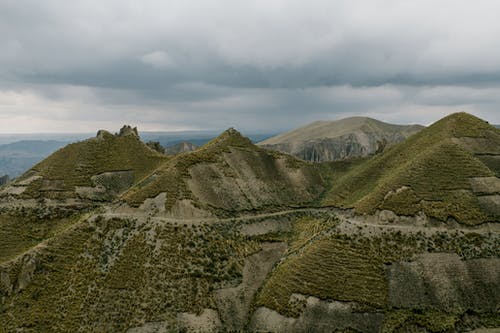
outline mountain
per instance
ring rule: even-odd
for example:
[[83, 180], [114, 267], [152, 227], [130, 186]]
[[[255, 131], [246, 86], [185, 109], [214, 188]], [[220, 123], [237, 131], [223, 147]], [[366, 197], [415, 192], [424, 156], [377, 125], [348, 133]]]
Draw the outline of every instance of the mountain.
[[174, 155], [179, 153], [188, 152], [196, 150], [199, 147], [189, 142], [184, 141], [179, 143], [165, 147], [165, 150], [166, 154], [170, 155]]
[[130, 205], [137, 206], [142, 204], [149, 198], [162, 198], [166, 208], [171, 210], [176, 203], [187, 202], [204, 210], [228, 213], [263, 209], [267, 207], [279, 207], [294, 206], [317, 200], [324, 189], [324, 183], [316, 167], [285, 154], [273, 153], [253, 145], [249, 139], [244, 137], [234, 129], [229, 129], [199, 149], [185, 154], [176, 155], [159, 167], [156, 171], [125, 193], [123, 197]]
[[[228, 290], [246, 280], [246, 257], [254, 255], [259, 261], [261, 275], [270, 270], [284, 249], [282, 244], [264, 244], [241, 233], [241, 225], [263, 219], [265, 214], [272, 219], [281, 214], [279, 210], [289, 210], [292, 217], [295, 210], [315, 204], [326, 186], [315, 166], [286, 155], [258, 148], [234, 129], [229, 129], [198, 150], [158, 160], [158, 156], [143, 145], [133, 133], [118, 135], [102, 132], [95, 138], [67, 146], [32, 168], [44, 182], [55, 174], [70, 198], [74, 187], [87, 186], [92, 180], [92, 175], [127, 170], [146, 175], [121, 196], [123, 202], [101, 203], [99, 198], [93, 198], [100, 206], [94, 211], [86, 209], [62, 210], [53, 199], [33, 203], [4, 198], [0, 216], [0, 328], [10, 331], [21, 326], [38, 332], [97, 331], [176, 331], [194, 327], [205, 331], [222, 329], [221, 317], [215, 309], [217, 303], [229, 300], [228, 296], [216, 295], [215, 290]], [[245, 296], [245, 304], [249, 303], [257, 290]], [[151, 161], [160, 163], [150, 172]], [[48, 196], [41, 188], [35, 188], [41, 195]], [[72, 170], [79, 165], [92, 166]], [[26, 182], [27, 174], [18, 182]], [[133, 163], [145, 164], [140, 168]]]
[[305, 160], [317, 162], [330, 161], [370, 155], [381, 151], [387, 147], [404, 140], [411, 135], [419, 131], [424, 127], [417, 125], [395, 125], [364, 117], [353, 117], [335, 121], [318, 121], [297, 129], [276, 136], [260, 142], [259, 146], [269, 149], [285, 152]]
[[[308, 217], [296, 220], [289, 233], [280, 235], [288, 243], [288, 249], [274, 270], [270, 273], [256, 298], [256, 309], [249, 323], [250, 330], [290, 332], [339, 330], [361, 332], [458, 332], [471, 330], [476, 327], [468, 321], [466, 313], [470, 313], [480, 327], [499, 327], [500, 281], [499, 186], [500, 131], [482, 120], [462, 112], [449, 116], [370, 159], [357, 159], [347, 164], [343, 161], [330, 163], [333, 179], [331, 188], [323, 203], [341, 208], [332, 219]], [[275, 234], [267, 240], [276, 239]]]
[[[100, 131], [97, 137], [69, 145], [44, 160], [3, 190], [11, 191], [0, 197], [0, 332], [364, 332], [489, 332], [499, 328], [500, 280], [500, 219], [489, 211], [495, 205], [480, 205], [496, 201], [498, 130], [468, 114], [454, 114], [374, 156], [323, 163], [306, 162], [289, 155], [260, 148], [232, 128], [194, 151], [167, 157], [142, 144], [133, 128], [125, 127], [116, 135]], [[93, 187], [110, 195], [82, 195], [81, 187]], [[12, 190], [25, 188], [23, 193], [13, 194]], [[369, 206], [381, 198], [382, 204]], [[86, 205], [67, 204], [78, 201]]]
[[166, 157], [147, 147], [139, 138], [136, 130], [129, 127], [124, 126], [119, 133], [114, 135], [106, 131], [100, 130], [96, 137], [79, 142], [70, 144], [59, 150], [31, 168], [0, 194], [7, 195], [16, 195], [26, 199], [31, 198], [64, 199], [72, 199], [109, 200], [143, 178], [163, 161]]
[[360, 213], [374, 213], [378, 210], [388, 210], [400, 215], [414, 215], [421, 211], [428, 216], [444, 221], [450, 219], [466, 224], [478, 224], [490, 221], [496, 221], [500, 216], [500, 179], [500, 130], [473, 116], [465, 113], [456, 113], [441, 120], [381, 154], [356, 167], [335, 182], [325, 202], [331, 204], [354, 208]]

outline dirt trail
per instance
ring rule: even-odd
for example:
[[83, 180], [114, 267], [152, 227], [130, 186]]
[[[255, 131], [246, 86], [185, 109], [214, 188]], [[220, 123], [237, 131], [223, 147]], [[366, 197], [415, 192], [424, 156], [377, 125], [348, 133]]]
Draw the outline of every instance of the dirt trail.
[[[397, 222], [377, 221], [376, 216], [360, 216], [354, 215], [352, 211], [332, 208], [299, 208], [275, 212], [220, 219], [215, 217], [195, 218], [180, 218], [160, 217], [154, 216], [150, 217], [152, 221], [163, 223], [182, 224], [193, 225], [202, 224], [221, 223], [225, 222], [240, 223], [276, 218], [286, 217], [290, 215], [303, 214], [309, 213], [314, 214], [324, 214], [326, 216], [339, 218], [341, 222], [335, 229], [342, 232], [367, 234], [373, 233], [377, 230], [381, 231], [386, 230], [394, 230], [409, 233], [418, 232], [420, 231], [427, 234], [441, 232], [455, 232], [487, 234], [500, 234], [500, 223], [486, 223], [478, 226], [454, 225], [447, 225], [444, 223], [429, 225], [421, 222], [410, 224], [411, 218], [407, 218], [406, 222]], [[146, 215], [140, 212], [136, 213], [118, 213], [110, 211], [100, 215], [106, 218], [144, 218]]]

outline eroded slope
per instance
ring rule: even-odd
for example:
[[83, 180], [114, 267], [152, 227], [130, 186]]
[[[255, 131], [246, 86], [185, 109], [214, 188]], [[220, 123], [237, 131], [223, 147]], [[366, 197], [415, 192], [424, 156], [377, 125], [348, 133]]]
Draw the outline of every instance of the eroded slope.
[[196, 207], [209, 211], [214, 211], [228, 214], [268, 208], [272, 209], [310, 204], [319, 198], [324, 189], [324, 182], [316, 167], [287, 155], [267, 151], [254, 146], [248, 139], [243, 137], [234, 129], [230, 129], [198, 150], [188, 153], [177, 155], [157, 169], [151, 176], [135, 186], [122, 197], [131, 205], [139, 206], [147, 200], [164, 194], [164, 206], [170, 211], [180, 200], [190, 200]]

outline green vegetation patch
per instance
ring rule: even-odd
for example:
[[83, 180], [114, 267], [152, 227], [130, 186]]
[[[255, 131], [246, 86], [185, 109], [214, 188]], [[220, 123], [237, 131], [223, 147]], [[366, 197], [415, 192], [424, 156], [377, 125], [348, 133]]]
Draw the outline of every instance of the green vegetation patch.
[[327, 300], [355, 301], [380, 307], [386, 301], [386, 290], [383, 265], [383, 260], [371, 251], [352, 244], [347, 240], [332, 238], [325, 238], [310, 245], [301, 253], [291, 257], [279, 266], [273, 273], [259, 297], [258, 304], [274, 309], [283, 314], [290, 315], [298, 315], [289, 311], [289, 298], [294, 293], [314, 296]]
[[5, 213], [0, 214], [0, 263], [8, 261], [25, 252], [45, 240], [55, 236], [78, 221], [81, 216], [79, 213], [70, 212], [66, 212], [62, 214], [49, 214], [45, 211], [27, 210], [22, 211]]

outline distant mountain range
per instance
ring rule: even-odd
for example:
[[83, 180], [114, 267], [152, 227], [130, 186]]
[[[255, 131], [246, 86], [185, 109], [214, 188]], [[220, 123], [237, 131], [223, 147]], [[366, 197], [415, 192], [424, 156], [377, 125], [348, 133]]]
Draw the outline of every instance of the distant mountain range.
[[7, 175], [12, 178], [17, 177], [27, 170], [33, 165], [37, 163], [58, 149], [66, 145], [69, 142], [56, 141], [24, 140], [6, 144], [0, 145], [0, 176]]
[[385, 123], [374, 119], [363, 117], [353, 117], [334, 121], [318, 121], [305, 126], [262, 141], [258, 144], [265, 148], [285, 152], [308, 161], [320, 162], [367, 156], [382, 151], [393, 144], [401, 142], [411, 135], [418, 132], [425, 127], [418, 125], [397, 125]]

